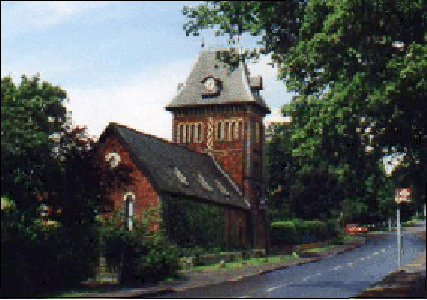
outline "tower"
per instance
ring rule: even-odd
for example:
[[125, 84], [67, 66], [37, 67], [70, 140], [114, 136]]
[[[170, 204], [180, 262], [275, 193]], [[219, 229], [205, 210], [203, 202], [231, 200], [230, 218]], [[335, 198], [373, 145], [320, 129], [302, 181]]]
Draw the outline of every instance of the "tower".
[[241, 193], [251, 206], [252, 242], [255, 247], [265, 247], [266, 243], [264, 214], [260, 206], [260, 201], [264, 194], [264, 138], [263, 117], [271, 112], [259, 93], [262, 88], [262, 80], [261, 76], [251, 77], [246, 65], [242, 63], [234, 70], [230, 70], [228, 66], [215, 58], [217, 50], [211, 51], [201, 51], [198, 59], [185, 83], [178, 86], [178, 94], [165, 108], [173, 114], [173, 141], [195, 151], [209, 154], [226, 171]]

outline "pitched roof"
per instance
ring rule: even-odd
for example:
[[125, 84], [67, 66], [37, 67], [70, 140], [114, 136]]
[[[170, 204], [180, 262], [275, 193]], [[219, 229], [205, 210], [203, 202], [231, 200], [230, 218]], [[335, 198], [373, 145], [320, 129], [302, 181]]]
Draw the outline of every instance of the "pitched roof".
[[[270, 113], [270, 109], [263, 99], [257, 91], [262, 89], [262, 80], [260, 76], [250, 78], [248, 69], [245, 64], [241, 63], [239, 67], [230, 72], [228, 65], [216, 59], [216, 51], [209, 50], [201, 51], [197, 62], [194, 66], [184, 85], [180, 89], [177, 96], [166, 106], [166, 110], [172, 110], [182, 107], [223, 104], [253, 104], [263, 109], [265, 113]], [[218, 95], [206, 97], [204, 94], [205, 89], [202, 81], [208, 77], [213, 77], [220, 80], [222, 84]]]
[[110, 123], [101, 136], [98, 142], [102, 142], [108, 134], [116, 134], [125, 145], [128, 150], [133, 161], [143, 173], [147, 175], [156, 190], [160, 193], [177, 194], [191, 198], [197, 198], [203, 201], [249, 209], [249, 205], [217, 166], [213, 159], [206, 154], [196, 152], [159, 138], [146, 134], [137, 131], [115, 123]]

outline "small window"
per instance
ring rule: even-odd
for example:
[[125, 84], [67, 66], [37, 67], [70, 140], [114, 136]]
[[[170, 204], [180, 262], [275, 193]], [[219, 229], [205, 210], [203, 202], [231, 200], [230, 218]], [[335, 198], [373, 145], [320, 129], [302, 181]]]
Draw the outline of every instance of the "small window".
[[224, 136], [225, 140], [230, 140], [230, 134], [229, 136], [230, 130], [230, 124], [229, 122], [225, 122], [225, 129], [224, 127], [225, 134]]
[[181, 173], [177, 167], [175, 167], [174, 170], [176, 176], [181, 183], [185, 185], [189, 185], [189, 184], [185, 176]]
[[237, 135], [236, 134], [236, 122], [232, 122], [231, 125], [231, 135], [230, 139], [232, 140], [236, 139]]
[[186, 143], [190, 143], [191, 135], [191, 130], [190, 125], [186, 125]]
[[109, 164], [111, 168], [114, 168], [118, 166], [121, 160], [121, 158], [119, 154], [114, 152], [110, 152], [112, 153], [108, 153], [105, 157], [105, 161]]
[[195, 124], [192, 124], [191, 127], [190, 142], [193, 143], [195, 142], [195, 129], [196, 131], [195, 126]]
[[127, 192], [124, 197], [125, 203], [125, 212], [124, 219], [126, 228], [128, 231], [132, 231], [133, 229], [134, 206], [135, 204], [135, 194], [131, 192]]
[[203, 176], [199, 173], [198, 176], [199, 181], [204, 189], [210, 191], [212, 191], [213, 190], [211, 186], [207, 183]]
[[220, 122], [218, 122], [217, 131], [217, 136], [218, 140], [221, 140], [222, 127], [222, 123]]
[[199, 123], [198, 126], [198, 142], [202, 142], [203, 140], [203, 133], [202, 124]]
[[184, 132], [183, 133], [184, 128], [183, 125], [178, 125], [177, 141], [178, 143], [182, 143]]

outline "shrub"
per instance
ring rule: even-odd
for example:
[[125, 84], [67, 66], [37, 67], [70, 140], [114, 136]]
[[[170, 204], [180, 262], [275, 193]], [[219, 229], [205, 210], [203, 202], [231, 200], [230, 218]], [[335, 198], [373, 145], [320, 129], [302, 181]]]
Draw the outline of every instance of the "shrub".
[[22, 297], [35, 295], [68, 286], [75, 285], [93, 275], [95, 265], [97, 261], [96, 250], [96, 236], [90, 226], [85, 226], [66, 228], [57, 222], [35, 219], [20, 211], [13, 209], [1, 211], [1, 297]]
[[333, 222], [324, 222], [316, 220], [304, 220], [295, 218], [291, 220], [284, 220], [272, 222], [271, 227], [271, 237], [273, 245], [282, 245], [291, 244], [295, 245], [315, 241], [324, 240], [333, 237], [335, 234], [335, 227]]
[[179, 269], [179, 250], [177, 246], [169, 244], [162, 230], [154, 230], [153, 225], [154, 216], [149, 211], [140, 218], [135, 218], [133, 223], [134, 227], [132, 231], [126, 230], [122, 225], [123, 215], [119, 212], [113, 212], [110, 218], [105, 219], [101, 231], [102, 248], [101, 251], [105, 257], [108, 265], [120, 270], [120, 281], [124, 283], [128, 282], [139, 281], [156, 281], [168, 276], [174, 276]]

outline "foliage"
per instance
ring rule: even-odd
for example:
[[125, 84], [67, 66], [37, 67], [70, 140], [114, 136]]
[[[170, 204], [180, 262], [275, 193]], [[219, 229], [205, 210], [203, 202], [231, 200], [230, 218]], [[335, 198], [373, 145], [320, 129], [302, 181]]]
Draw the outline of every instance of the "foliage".
[[[1, 243], [2, 247], [1, 256], [1, 283], [2, 297], [26, 297], [58, 288], [75, 285], [81, 280], [93, 275], [96, 252], [96, 238], [92, 232], [87, 232], [80, 239], [70, 239], [76, 237], [74, 229], [49, 225], [48, 221], [32, 218], [16, 209], [3, 209], [1, 215]], [[64, 238], [69, 235], [69, 240]]]
[[333, 224], [325, 222], [313, 220], [304, 220], [296, 218], [290, 220], [286, 220], [276, 221], [271, 223], [271, 235], [272, 243], [276, 245], [292, 244], [295, 245], [305, 243], [307, 243], [306, 240], [315, 237], [316, 240], [324, 240], [331, 237], [335, 234], [335, 229], [333, 228]]
[[267, 148], [266, 152], [268, 171], [270, 175], [269, 186], [270, 191], [269, 200], [269, 211], [276, 211], [272, 213], [273, 219], [287, 217], [293, 217], [309, 219], [314, 219], [318, 218], [326, 220], [333, 216], [335, 210], [339, 210], [343, 199], [343, 192], [340, 184], [333, 173], [329, 173], [327, 169], [308, 169], [307, 164], [292, 155], [292, 151], [295, 146], [292, 140], [292, 134], [295, 128], [293, 124], [275, 126], [271, 133], [271, 140], [267, 142]]
[[53, 138], [55, 134], [61, 132], [66, 118], [66, 111], [64, 105], [66, 94], [60, 87], [54, 86], [46, 82], [40, 83], [40, 77], [29, 78], [22, 76], [20, 85], [16, 87], [10, 77], [1, 78], [1, 179], [2, 193], [13, 195], [19, 209], [34, 205], [32, 199], [37, 191], [46, 190], [49, 185], [55, 186], [52, 182], [57, 176], [60, 171], [54, 157], [55, 142]]
[[[94, 143], [88, 136], [84, 128], [73, 128], [65, 107], [66, 91], [47, 82], [40, 83], [39, 75], [30, 79], [23, 75], [20, 85], [16, 86], [10, 77], [1, 78], [2, 132], [1, 150], [2, 160], [1, 186], [2, 198], [13, 199], [13, 210], [2, 210], [2, 251], [6, 256], [2, 263], [2, 280], [16, 282], [10, 285], [12, 293], [19, 293], [23, 290], [16, 287], [16, 283], [26, 282], [28, 294], [41, 289], [52, 289], [65, 284], [74, 284], [92, 275], [95, 265], [98, 261], [96, 248], [98, 241], [96, 235], [95, 215], [102, 205], [100, 194], [101, 188], [96, 177], [99, 173], [97, 165], [92, 162], [95, 156], [93, 149]], [[5, 271], [16, 265], [22, 266], [14, 271]]]
[[171, 197], [165, 197], [162, 203], [162, 216], [167, 234], [171, 242], [185, 248], [199, 247], [206, 248], [211, 248], [216, 247], [225, 248], [225, 212], [223, 208], [209, 204], [201, 203], [197, 203], [193, 201], [170, 196]]
[[[389, 179], [395, 182], [387, 186], [400, 185], [404, 187], [413, 186], [415, 203], [419, 205], [426, 197], [425, 179], [427, 170], [426, 125], [424, 113], [427, 109], [425, 98], [427, 68], [425, 36], [425, 16], [423, 2], [419, 0], [355, 1], [324, 1], [318, 0], [302, 1], [295, 0], [282, 2], [264, 1], [243, 2], [233, 1], [210, 2], [191, 8], [185, 7], [183, 12], [190, 20], [183, 26], [187, 34], [198, 35], [202, 29], [213, 28], [220, 34], [229, 34], [231, 46], [237, 35], [249, 33], [260, 37], [260, 49], [236, 53], [232, 51], [221, 57], [233, 67], [241, 60], [249, 59], [259, 53], [271, 53], [273, 61], [279, 69], [279, 77], [286, 82], [287, 89], [299, 95], [283, 111], [291, 115], [294, 126], [291, 141], [293, 157], [304, 170], [323, 169], [335, 175], [343, 191], [343, 203], [342, 208], [349, 217], [355, 214], [388, 214], [378, 209], [391, 201], [383, 185], [384, 171], [379, 162], [382, 156], [393, 153], [405, 153], [405, 163], [398, 168], [407, 174], [404, 179], [396, 175]], [[377, 199], [378, 194], [382, 194], [381, 199]]]
[[178, 254], [179, 250], [176, 246], [169, 244], [162, 231], [155, 229], [156, 225], [156, 212], [148, 210], [140, 217], [134, 218], [133, 225], [133, 230], [129, 231], [123, 226], [124, 214], [120, 211], [113, 211], [102, 220], [103, 225], [100, 229], [101, 239], [101, 251], [105, 257], [108, 265], [120, 270], [121, 278], [121, 282], [144, 281], [154, 281], [159, 280], [168, 276], [174, 276], [180, 267]]

